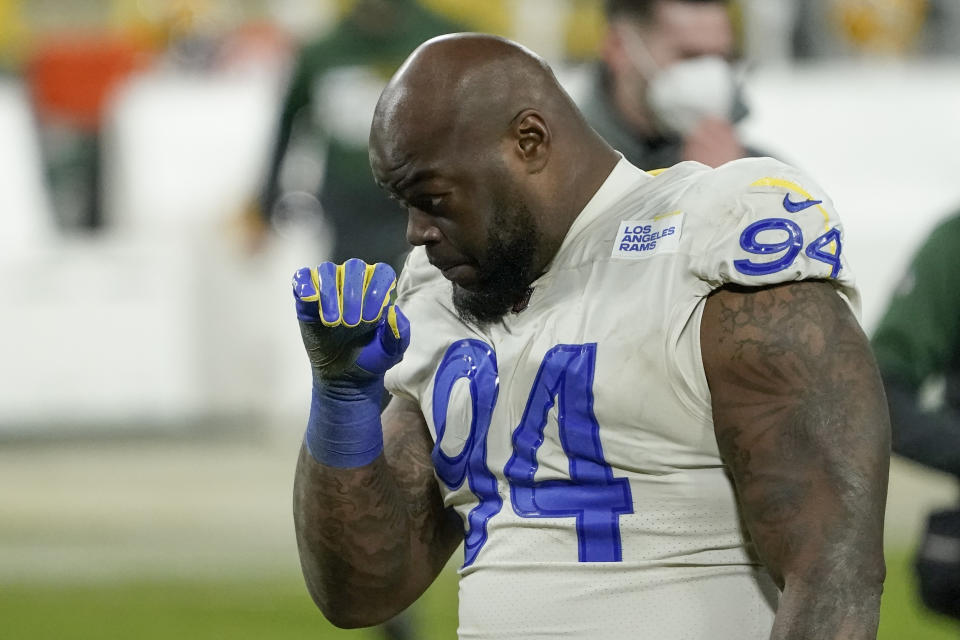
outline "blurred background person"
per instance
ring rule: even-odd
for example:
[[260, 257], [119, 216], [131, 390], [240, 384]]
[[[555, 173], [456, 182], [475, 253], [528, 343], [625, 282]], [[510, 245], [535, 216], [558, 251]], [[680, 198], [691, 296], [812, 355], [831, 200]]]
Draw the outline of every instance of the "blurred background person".
[[255, 244], [261, 238], [260, 220], [280, 228], [291, 222], [322, 224], [317, 232], [327, 231], [329, 258], [337, 263], [356, 256], [391, 262], [398, 270], [408, 249], [405, 239], [406, 218], [376, 185], [371, 176], [367, 151], [369, 125], [380, 90], [408, 53], [420, 43], [435, 35], [466, 30], [464, 26], [435, 14], [414, 0], [358, 0], [332, 32], [304, 45], [298, 53], [280, 117], [264, 187], [253, 214], [261, 218], [250, 222]]
[[714, 167], [741, 157], [765, 155], [741, 143], [736, 126], [748, 113], [737, 76], [732, 64], [737, 56], [737, 46], [728, 2], [724, 0], [606, 0], [605, 11], [608, 24], [601, 46], [601, 61], [595, 67], [590, 88], [581, 101], [581, 107], [592, 126], [631, 162], [646, 170], [667, 168], [683, 160], [694, 160]]
[[[873, 345], [884, 381], [890, 409], [893, 451], [906, 458], [954, 477], [960, 487], [960, 262], [956, 259], [960, 249], [960, 211], [934, 229], [915, 256], [896, 290], [873, 338]], [[925, 603], [935, 611], [960, 620], [960, 507], [959, 503], [956, 508], [937, 511], [931, 514], [917, 560], [920, 593]]]
[[24, 67], [39, 131], [46, 176], [58, 225], [70, 231], [99, 229], [104, 223], [101, 196], [102, 164], [101, 133], [104, 115], [115, 90], [137, 71], [146, 68], [150, 61], [152, 45], [129, 30], [87, 31], [64, 25], [54, 32], [45, 35], [34, 47]]

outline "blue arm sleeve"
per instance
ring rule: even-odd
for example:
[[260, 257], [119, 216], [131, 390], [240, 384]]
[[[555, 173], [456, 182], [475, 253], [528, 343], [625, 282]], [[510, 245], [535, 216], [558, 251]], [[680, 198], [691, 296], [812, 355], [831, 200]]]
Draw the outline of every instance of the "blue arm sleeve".
[[364, 466], [374, 461], [384, 449], [380, 413], [380, 405], [384, 390], [382, 376], [365, 381], [349, 380], [314, 380], [310, 414], [304, 440], [307, 450], [316, 461], [332, 467], [349, 468]]

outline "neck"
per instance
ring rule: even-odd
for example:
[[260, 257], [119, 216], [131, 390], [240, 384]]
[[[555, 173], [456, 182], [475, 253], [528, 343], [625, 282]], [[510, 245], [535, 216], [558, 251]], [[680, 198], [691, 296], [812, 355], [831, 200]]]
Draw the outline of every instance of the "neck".
[[552, 261], [573, 223], [607, 178], [620, 159], [620, 155], [591, 130], [590, 139], [579, 145], [567, 157], [582, 159], [564, 167], [564, 171], [558, 172], [557, 179], [558, 187], [552, 191], [551, 202], [546, 203], [546, 215], [540, 218], [545, 222], [541, 224], [542, 239], [535, 273], [543, 273]]

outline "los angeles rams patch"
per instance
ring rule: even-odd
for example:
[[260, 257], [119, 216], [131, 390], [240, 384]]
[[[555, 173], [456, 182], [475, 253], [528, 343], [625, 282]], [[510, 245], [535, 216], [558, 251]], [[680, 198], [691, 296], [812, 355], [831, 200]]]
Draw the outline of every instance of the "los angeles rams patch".
[[613, 246], [611, 257], [616, 258], [639, 259], [648, 258], [661, 253], [671, 253], [678, 249], [680, 240], [684, 215], [682, 211], [676, 211], [647, 220], [621, 222]]

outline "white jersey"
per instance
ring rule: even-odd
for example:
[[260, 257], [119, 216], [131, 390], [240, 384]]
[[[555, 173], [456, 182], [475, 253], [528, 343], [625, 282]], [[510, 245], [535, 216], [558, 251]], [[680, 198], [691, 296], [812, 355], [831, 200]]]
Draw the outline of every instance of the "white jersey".
[[388, 389], [419, 403], [435, 441], [434, 464], [445, 504], [459, 512], [465, 528], [465, 558], [460, 573], [460, 637], [491, 639], [676, 639], [747, 640], [768, 638], [779, 596], [740, 521], [734, 489], [718, 451], [712, 423], [710, 396], [700, 356], [699, 327], [705, 296], [727, 282], [753, 286], [810, 278], [830, 279], [855, 310], [859, 303], [842, 249], [842, 227], [826, 194], [796, 170], [771, 159], [746, 159], [714, 170], [694, 162], [681, 163], [653, 178], [622, 159], [573, 224], [547, 272], [534, 282], [527, 308], [482, 331], [461, 323], [452, 307], [450, 283], [428, 263], [421, 247], [413, 251], [400, 278], [398, 304], [411, 320], [411, 343], [402, 362], [387, 374]]

